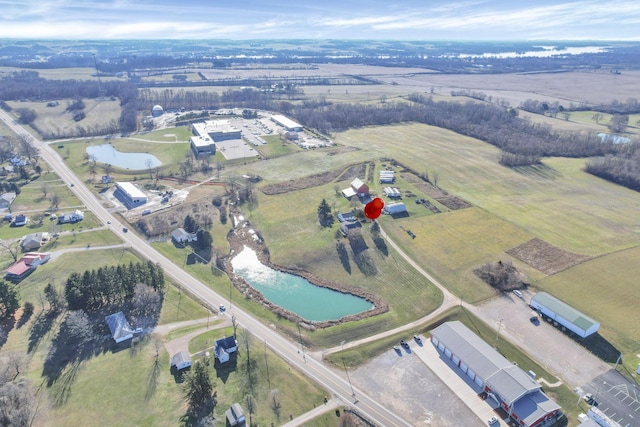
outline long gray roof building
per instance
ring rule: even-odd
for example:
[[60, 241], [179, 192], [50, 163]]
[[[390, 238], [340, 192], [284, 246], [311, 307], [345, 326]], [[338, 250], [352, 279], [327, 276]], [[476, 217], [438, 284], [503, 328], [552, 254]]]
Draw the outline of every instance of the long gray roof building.
[[446, 357], [450, 358], [463, 372], [488, 393], [492, 394], [499, 401], [506, 412], [523, 426], [530, 427], [539, 425], [546, 419], [559, 416], [561, 408], [543, 392], [539, 383], [517, 366], [510, 362], [459, 321], [445, 322], [432, 331], [432, 342]]

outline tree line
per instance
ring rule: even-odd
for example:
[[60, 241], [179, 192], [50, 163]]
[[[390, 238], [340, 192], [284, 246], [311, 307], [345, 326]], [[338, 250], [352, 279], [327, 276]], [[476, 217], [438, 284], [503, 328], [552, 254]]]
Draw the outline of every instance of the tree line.
[[596, 134], [580, 132], [558, 132], [553, 130], [551, 126], [519, 118], [516, 109], [471, 101], [466, 103], [435, 101], [431, 97], [420, 94], [413, 94], [408, 97], [411, 102], [396, 102], [376, 105], [366, 104], [336, 104], [317, 106], [296, 106], [292, 113], [296, 120], [307, 126], [329, 134], [351, 128], [375, 125], [385, 125], [412, 121], [440, 127], [487, 142], [510, 154], [502, 156], [501, 161], [508, 166], [517, 166], [537, 163], [541, 157], [550, 156], [573, 157], [583, 157], [600, 156], [616, 152], [617, 146], [611, 141], [602, 141]]
[[96, 270], [87, 270], [83, 273], [73, 272], [65, 283], [64, 294], [69, 310], [95, 310], [113, 304], [121, 304], [133, 298], [137, 284], [144, 283], [155, 291], [163, 293], [165, 284], [163, 271], [160, 265], [149, 261], [145, 263], [135, 263], [131, 262], [127, 265], [123, 264], [101, 267]]
[[596, 159], [589, 160], [586, 165], [585, 171], [599, 177], [626, 187], [636, 191], [640, 191], [640, 144], [637, 143], [627, 144], [626, 152], [621, 152], [616, 155], [609, 155]]

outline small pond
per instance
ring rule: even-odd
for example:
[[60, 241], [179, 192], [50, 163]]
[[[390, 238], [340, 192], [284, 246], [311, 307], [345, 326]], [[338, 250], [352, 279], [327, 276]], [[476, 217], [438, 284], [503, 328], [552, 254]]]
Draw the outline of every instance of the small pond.
[[133, 170], [142, 170], [160, 166], [162, 163], [153, 155], [145, 153], [139, 153], [119, 152], [111, 144], [104, 144], [100, 145], [90, 146], [86, 148], [86, 151], [89, 156], [94, 156], [97, 162], [109, 164], [116, 167]]
[[339, 319], [346, 316], [360, 313], [374, 308], [372, 303], [362, 298], [314, 285], [306, 279], [295, 275], [278, 271], [266, 266], [260, 262], [255, 251], [245, 246], [243, 250], [234, 257], [231, 262], [235, 272], [251, 286], [262, 293], [266, 299], [279, 306], [294, 313], [307, 320], [318, 322]]

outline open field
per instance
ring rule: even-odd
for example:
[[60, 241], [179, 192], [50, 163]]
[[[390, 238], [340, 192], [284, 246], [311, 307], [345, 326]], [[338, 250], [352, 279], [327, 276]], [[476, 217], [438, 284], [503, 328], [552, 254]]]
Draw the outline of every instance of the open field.
[[[352, 130], [337, 135], [336, 142], [361, 149], [359, 156], [372, 158], [390, 155], [419, 172], [428, 171], [431, 177], [438, 174], [438, 186], [560, 248], [588, 255], [598, 255], [637, 245], [640, 231], [634, 214], [640, 207], [640, 194], [581, 172], [585, 159], [546, 158], [540, 167], [509, 169], [497, 164], [498, 150], [488, 144], [441, 129], [416, 124]], [[394, 141], [403, 141], [402, 148]]]
[[579, 310], [589, 315], [601, 323], [600, 334], [606, 337], [618, 347], [628, 358], [630, 366], [634, 366], [635, 356], [640, 353], [640, 326], [637, 321], [638, 317], [637, 305], [631, 302], [640, 300], [640, 289], [637, 285], [637, 279], [640, 274], [640, 264], [636, 261], [640, 255], [640, 247], [635, 247], [599, 257], [577, 266], [536, 282], [535, 285], [570, 303]]
[[94, 99], [83, 99], [85, 106], [84, 111], [87, 115], [84, 119], [77, 122], [73, 120], [73, 112], [66, 111], [67, 106], [72, 100], [60, 101], [58, 105], [54, 107], [48, 107], [46, 101], [34, 102], [24, 102], [8, 101], [7, 104], [11, 106], [14, 110], [22, 108], [32, 109], [36, 111], [37, 117], [34, 123], [43, 133], [43, 137], [47, 138], [52, 136], [56, 136], [70, 134], [76, 134], [76, 128], [81, 127], [85, 129], [102, 128], [112, 120], [117, 122], [120, 116], [121, 110], [119, 100], [110, 100], [98, 101]]
[[[97, 80], [97, 77], [91, 76], [96, 72], [95, 68], [92, 67], [88, 68], [64, 68], [60, 69], [52, 68], [38, 69], [37, 71], [40, 77], [53, 80], [67, 80], [71, 79], [84, 80]], [[19, 72], [24, 70], [23, 68], [9, 67], [0, 67], [0, 77], [13, 72]], [[124, 80], [123, 78], [111, 77], [100, 77], [101, 80]]]

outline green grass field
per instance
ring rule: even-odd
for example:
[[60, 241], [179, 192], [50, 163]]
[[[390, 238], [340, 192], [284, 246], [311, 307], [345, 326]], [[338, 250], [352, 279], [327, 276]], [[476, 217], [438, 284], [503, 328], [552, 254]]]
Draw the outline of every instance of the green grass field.
[[289, 154], [296, 152], [302, 151], [302, 149], [290, 142], [283, 145], [278, 135], [265, 135], [260, 137], [267, 141], [267, 145], [262, 145], [256, 148], [268, 159], [271, 159]]

